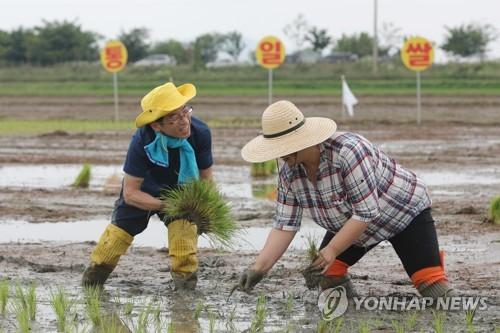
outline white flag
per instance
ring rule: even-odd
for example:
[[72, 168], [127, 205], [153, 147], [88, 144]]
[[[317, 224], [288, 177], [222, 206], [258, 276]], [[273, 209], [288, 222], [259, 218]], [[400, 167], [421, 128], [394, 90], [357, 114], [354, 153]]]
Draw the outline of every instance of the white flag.
[[358, 101], [351, 91], [344, 77], [342, 75], [342, 102], [349, 116], [352, 117], [354, 116], [354, 112], [353, 108], [358, 102]]

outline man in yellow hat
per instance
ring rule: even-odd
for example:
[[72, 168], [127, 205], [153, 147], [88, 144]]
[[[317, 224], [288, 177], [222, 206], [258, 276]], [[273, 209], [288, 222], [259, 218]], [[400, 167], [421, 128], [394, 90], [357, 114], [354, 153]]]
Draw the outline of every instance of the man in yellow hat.
[[91, 262], [83, 274], [82, 285], [87, 286], [102, 286], [116, 266], [120, 258], [132, 243], [134, 236], [145, 230], [152, 215], [157, 214], [168, 227], [168, 236], [169, 254], [171, 258], [171, 273], [176, 289], [192, 289], [196, 286], [198, 262], [197, 257], [197, 228], [194, 224], [166, 215], [162, 212], [163, 205], [159, 197], [161, 191], [195, 179], [212, 179], [212, 166], [213, 162], [210, 131], [207, 125], [192, 115], [193, 108], [187, 104], [196, 94], [196, 87], [190, 83], [176, 87], [172, 82], [153, 88], [141, 101], [142, 112], [135, 120], [137, 129], [130, 143], [123, 169], [125, 174], [120, 195], [115, 204], [111, 222], [104, 231], [90, 256]]

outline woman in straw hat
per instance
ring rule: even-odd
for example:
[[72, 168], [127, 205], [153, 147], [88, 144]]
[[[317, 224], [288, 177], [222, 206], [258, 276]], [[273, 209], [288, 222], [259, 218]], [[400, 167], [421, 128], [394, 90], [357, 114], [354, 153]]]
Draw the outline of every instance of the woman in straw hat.
[[171, 274], [177, 289], [193, 289], [197, 282], [197, 232], [196, 225], [167, 216], [162, 212], [163, 204], [159, 197], [162, 190], [169, 189], [193, 179], [212, 179], [212, 162], [211, 133], [206, 124], [191, 115], [193, 108], [187, 104], [196, 94], [196, 87], [191, 84], [185, 84], [177, 87], [170, 82], [155, 88], [145, 95], [141, 102], [142, 111], [136, 119], [135, 124], [138, 129], [133, 136], [129, 147], [123, 169], [125, 174], [120, 195], [115, 204], [111, 222], [101, 236], [90, 257], [90, 264], [84, 272], [82, 282], [83, 286], [102, 286], [116, 266], [120, 258], [127, 250], [136, 235], [146, 229], [151, 216], [157, 214], [168, 227], [169, 254], [171, 258]]
[[355, 294], [347, 272], [349, 267], [353, 265], [371, 249], [383, 240], [387, 240], [391, 243], [416, 287], [422, 296], [435, 298], [449, 295], [452, 291], [447, 282], [441, 258], [433, 219], [431, 215], [431, 202], [425, 183], [412, 172], [404, 168], [361, 135], [347, 132], [337, 132], [336, 123], [330, 119], [317, 117], [305, 118], [298, 108], [289, 101], [279, 101], [269, 106], [262, 115], [262, 134], [247, 143], [241, 151], [243, 159], [250, 162], [260, 162], [280, 158], [284, 162], [279, 174], [278, 197], [273, 227], [264, 246], [252, 267], [243, 273], [239, 282], [239, 288], [247, 292], [259, 282], [286, 250], [300, 227], [303, 210], [308, 210], [316, 224], [327, 230], [318, 255], [308, 270], [319, 275], [318, 283], [322, 289], [343, 286], [351, 296]]

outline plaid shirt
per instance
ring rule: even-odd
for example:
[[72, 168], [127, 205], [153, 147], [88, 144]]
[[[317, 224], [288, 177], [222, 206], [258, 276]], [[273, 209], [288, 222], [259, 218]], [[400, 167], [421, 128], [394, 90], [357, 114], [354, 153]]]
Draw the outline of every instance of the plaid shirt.
[[338, 132], [320, 144], [320, 162], [317, 174], [317, 187], [310, 182], [302, 165], [295, 165], [290, 168], [285, 162], [280, 172], [276, 212], [274, 218], [274, 228], [296, 232], [300, 227], [303, 209], [308, 209], [315, 223], [335, 234], [351, 218], [368, 223], [367, 229], [353, 245], [362, 246], [369, 246], [392, 237], [407, 227], [418, 214], [432, 205], [424, 182], [412, 172], [403, 168], [391, 158], [363, 137], [354, 133]]

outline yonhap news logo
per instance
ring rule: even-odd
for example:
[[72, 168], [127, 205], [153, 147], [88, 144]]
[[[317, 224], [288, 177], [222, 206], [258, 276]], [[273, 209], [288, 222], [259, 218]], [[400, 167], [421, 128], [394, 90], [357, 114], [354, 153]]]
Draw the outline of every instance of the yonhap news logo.
[[350, 300], [347, 298], [346, 289], [341, 286], [333, 288], [326, 289], [318, 296], [318, 306], [322, 314], [323, 320], [330, 321], [341, 316], [346, 312], [350, 301], [354, 304], [353, 310], [378, 311], [382, 310], [395, 311], [423, 311], [427, 309], [431, 309], [443, 311], [454, 311], [485, 310], [489, 307], [487, 297], [471, 296], [460, 296], [432, 298], [428, 297], [408, 296], [380, 296], [354, 297]]
[[330, 321], [344, 314], [348, 307], [348, 301], [346, 289], [342, 286], [338, 286], [338, 287], [326, 289], [319, 295], [318, 302], [318, 306], [322, 314], [323, 320]]

